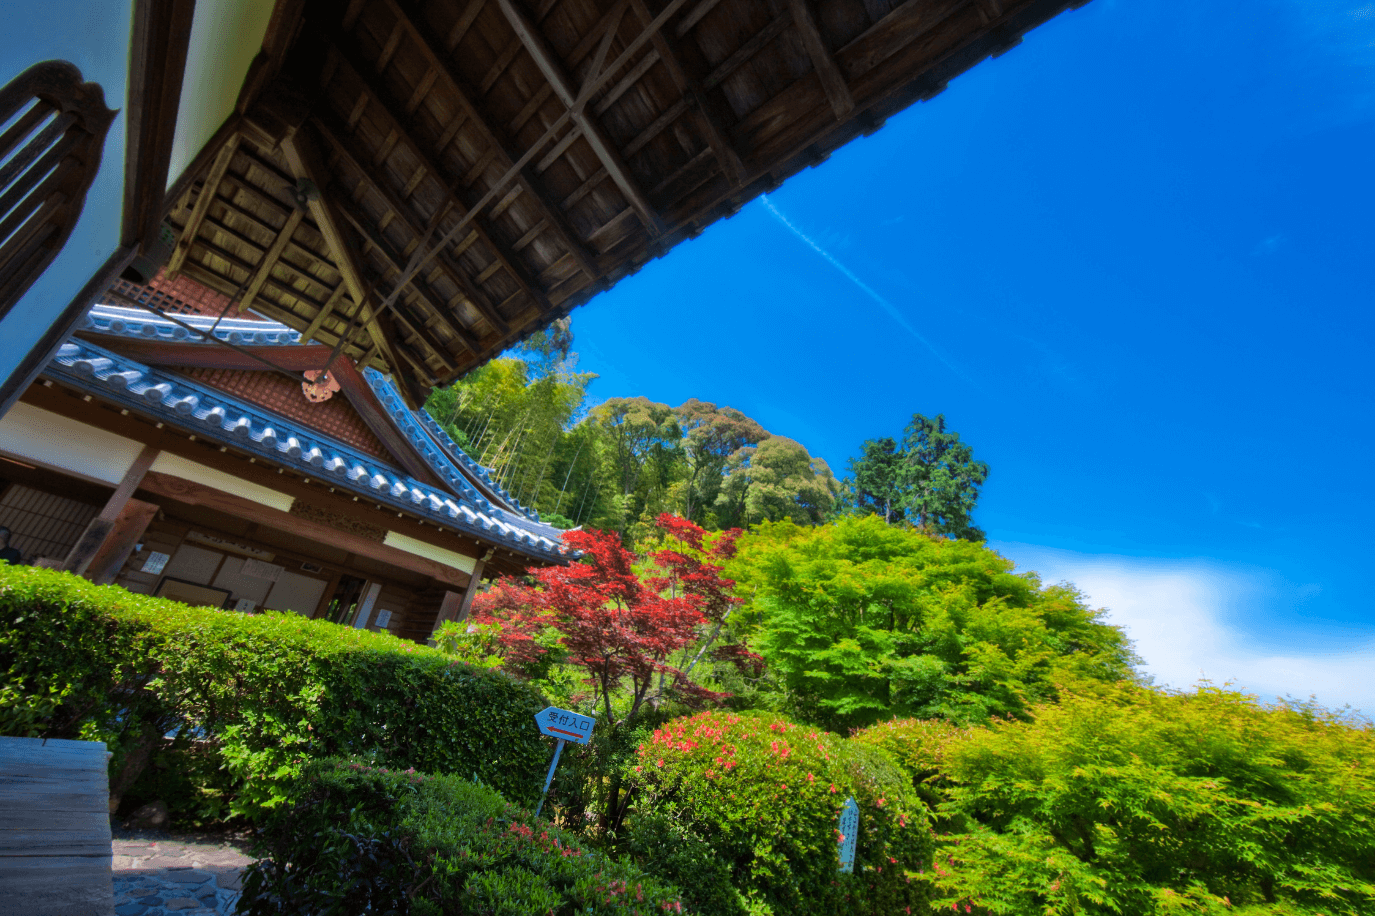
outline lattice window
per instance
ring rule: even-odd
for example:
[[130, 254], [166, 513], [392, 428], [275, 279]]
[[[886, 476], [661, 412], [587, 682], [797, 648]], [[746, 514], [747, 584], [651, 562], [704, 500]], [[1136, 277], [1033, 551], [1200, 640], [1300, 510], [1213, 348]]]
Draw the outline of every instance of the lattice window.
[[15, 483], [0, 498], [0, 524], [12, 529], [11, 545], [17, 548], [29, 564], [42, 557], [60, 560], [65, 558], [90, 523], [100, 512], [100, 507], [48, 493]]

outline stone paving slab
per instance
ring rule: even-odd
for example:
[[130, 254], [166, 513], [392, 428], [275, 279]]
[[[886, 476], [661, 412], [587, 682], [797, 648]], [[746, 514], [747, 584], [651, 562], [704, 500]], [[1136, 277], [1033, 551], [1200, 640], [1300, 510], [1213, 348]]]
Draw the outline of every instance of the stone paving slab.
[[235, 911], [241, 888], [242, 871], [253, 859], [230, 845], [192, 839], [130, 840], [115, 839], [112, 843], [115, 916], [231, 916]]

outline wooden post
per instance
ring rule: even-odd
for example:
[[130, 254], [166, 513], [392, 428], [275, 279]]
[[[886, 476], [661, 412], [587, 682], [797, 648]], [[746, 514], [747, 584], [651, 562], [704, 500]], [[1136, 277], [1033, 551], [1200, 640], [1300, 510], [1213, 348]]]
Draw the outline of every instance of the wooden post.
[[88, 564], [84, 575], [96, 585], [108, 584], [115, 579], [160, 509], [158, 505], [130, 498], [114, 521], [104, 540]]
[[467, 618], [480, 581], [485, 564], [495, 553], [495, 549], [489, 549], [485, 554], [477, 559], [473, 568], [468, 585], [464, 593], [461, 605], [455, 619], [461, 622]]
[[[132, 464], [98, 516], [92, 520], [63, 563], [62, 569], [84, 576], [99, 553], [109, 559], [110, 551], [105, 547], [132, 495], [138, 488], [159, 453], [153, 446], [145, 446]], [[148, 515], [135, 535], [135, 539], [142, 534], [152, 516]], [[127, 521], [120, 529], [124, 534], [128, 533], [131, 523]], [[140, 502], [140, 506], [151, 505]]]

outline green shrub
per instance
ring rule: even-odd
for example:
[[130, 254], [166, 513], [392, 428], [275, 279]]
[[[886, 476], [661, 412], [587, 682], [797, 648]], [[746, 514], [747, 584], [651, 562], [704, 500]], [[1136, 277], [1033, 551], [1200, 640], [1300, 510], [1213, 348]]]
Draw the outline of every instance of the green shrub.
[[974, 729], [957, 726], [944, 720], [922, 720], [909, 718], [891, 720], [856, 732], [851, 738], [855, 742], [882, 749], [907, 772], [918, 794], [927, 805], [933, 809], [945, 799], [940, 787], [942, 781], [940, 776], [947, 747], [953, 742], [971, 735]]
[[636, 815], [623, 829], [623, 837], [617, 847], [645, 871], [681, 889], [685, 906], [696, 916], [745, 916], [746, 908], [739, 891], [734, 887], [730, 868], [707, 842], [668, 818], [650, 812]]
[[238, 912], [247, 916], [304, 913], [347, 916], [367, 911], [378, 914], [490, 914], [494, 916], [571, 916], [576, 913], [639, 916], [682, 912], [678, 891], [633, 867], [584, 848], [576, 839], [506, 802], [496, 791], [455, 776], [428, 776], [412, 771], [396, 772], [344, 760], [312, 761], [292, 787], [291, 802], [267, 815], [256, 852], [262, 859], [249, 868]]
[[549, 753], [532, 720], [544, 703], [536, 691], [504, 674], [455, 663], [440, 652], [392, 637], [286, 614], [240, 615], [136, 595], [112, 586], [98, 588], [72, 575], [39, 569], [0, 566], [0, 731], [6, 734], [104, 740], [117, 752], [110, 773], [120, 773], [122, 750], [143, 734], [163, 735], [178, 730], [200, 741], [234, 777], [231, 811], [246, 813], [281, 802], [281, 786], [308, 756], [363, 755], [379, 765], [474, 776], [518, 802], [534, 803]]
[[968, 832], [944, 838], [937, 874], [945, 906], [970, 903], [983, 913], [1114, 914], [1122, 916], [1193, 913], [1281, 916], [1351, 916], [1375, 912], [1375, 730], [1310, 706], [1263, 707], [1243, 694], [1206, 686], [1188, 695], [1125, 686], [1093, 695], [1067, 696], [1060, 705], [1037, 708], [1030, 723], [998, 723], [946, 748], [945, 771], [954, 784], [944, 813]]
[[[901, 913], [908, 907], [924, 911], [927, 890], [919, 877], [929, 865], [933, 843], [924, 806], [916, 796], [905, 773], [883, 751], [771, 716], [710, 712], [669, 722], [640, 747], [633, 772], [640, 784], [636, 810], [663, 816], [706, 841], [731, 871], [733, 882], [756, 911], [767, 908], [778, 914]], [[848, 796], [854, 796], [861, 810], [854, 876], [839, 874], [838, 815]]]

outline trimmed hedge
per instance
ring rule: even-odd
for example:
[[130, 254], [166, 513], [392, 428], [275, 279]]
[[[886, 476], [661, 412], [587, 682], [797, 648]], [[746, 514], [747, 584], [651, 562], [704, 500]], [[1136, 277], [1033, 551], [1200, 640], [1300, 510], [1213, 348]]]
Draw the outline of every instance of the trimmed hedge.
[[[637, 810], [670, 819], [683, 831], [703, 839], [725, 865], [751, 912], [785, 914], [895, 914], [927, 911], [927, 875], [934, 845], [925, 805], [917, 798], [907, 774], [883, 751], [774, 716], [709, 712], [669, 722], [640, 747], [632, 776], [638, 781]], [[839, 874], [838, 815], [847, 797], [854, 796], [861, 810], [854, 875]], [[693, 889], [684, 884], [690, 902]]]
[[515, 802], [534, 803], [550, 753], [531, 720], [545, 703], [534, 689], [502, 673], [474, 669], [433, 650], [394, 637], [279, 613], [248, 616], [136, 595], [115, 586], [97, 587], [71, 574], [0, 564], [0, 734], [105, 740], [117, 754], [111, 765], [112, 781], [139, 742], [177, 731], [177, 742], [214, 754], [233, 777], [227, 800], [231, 811], [247, 814], [282, 802], [281, 784], [297, 773], [304, 758], [361, 754], [380, 766], [460, 774], [481, 780]]
[[249, 868], [238, 912], [247, 916], [308, 913], [323, 916], [359, 914], [490, 914], [494, 916], [564, 916], [600, 914], [611, 916], [656, 916], [684, 911], [677, 889], [584, 847], [575, 838], [507, 802], [490, 789], [455, 776], [430, 777], [413, 771], [397, 772], [340, 760], [312, 761], [292, 788], [291, 803], [268, 814], [255, 853], [265, 857]]

